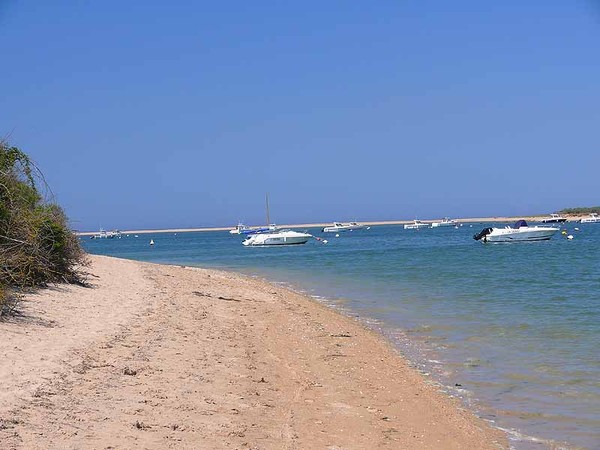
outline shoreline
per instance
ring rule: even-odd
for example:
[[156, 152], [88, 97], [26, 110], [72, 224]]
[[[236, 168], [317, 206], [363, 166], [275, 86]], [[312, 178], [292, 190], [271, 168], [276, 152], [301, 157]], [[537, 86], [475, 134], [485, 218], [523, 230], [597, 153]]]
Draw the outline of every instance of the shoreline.
[[87, 445], [146, 446], [152, 448], [177, 448], [200, 444], [210, 448], [323, 448], [336, 445], [345, 448], [439, 448], [442, 441], [445, 448], [508, 448], [506, 435], [469, 411], [432, 384], [403, 358], [383, 336], [356, 320], [316, 300], [276, 284], [227, 271], [146, 263], [101, 256], [91, 256], [94, 289], [66, 285], [30, 296], [26, 304], [29, 319], [15, 323], [0, 323], [0, 330], [9, 337], [0, 344], [0, 349], [12, 366], [0, 367], [0, 382], [9, 388], [0, 397], [0, 420], [9, 426], [0, 427], [0, 438], [16, 448], [39, 448]]
[[[145, 229], [119, 230], [124, 234], [140, 234], [163, 233], [209, 232], [220, 231], [228, 231], [234, 228], [234, 226], [226, 227], [208, 227], [186, 228], [150, 229]], [[475, 218], [465, 218], [455, 219], [460, 224], [513, 222], [523, 219], [529, 222], [538, 222], [548, 215], [541, 215], [539, 216], [489, 217]], [[367, 226], [375, 226], [402, 225], [412, 223], [414, 220], [392, 220], [388, 221], [366, 221], [358, 223]], [[288, 224], [278, 225], [279, 228], [288, 228], [292, 229], [301, 228], [321, 228], [332, 225], [332, 221], [327, 223], [316, 223]], [[76, 231], [75, 234], [79, 236], [91, 236], [97, 234], [99, 231]], [[576, 216], [567, 216], [567, 223], [577, 222], [582, 218], [587, 217], [587, 215]], [[422, 219], [423, 222], [431, 222], [441, 220], [441, 218], [436, 219]]]

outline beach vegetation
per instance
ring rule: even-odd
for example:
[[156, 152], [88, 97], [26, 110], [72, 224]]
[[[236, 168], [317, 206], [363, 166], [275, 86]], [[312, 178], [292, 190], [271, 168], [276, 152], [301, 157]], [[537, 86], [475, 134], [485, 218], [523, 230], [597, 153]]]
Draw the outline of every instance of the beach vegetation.
[[0, 317], [14, 311], [23, 290], [44, 286], [56, 282], [81, 283], [85, 280], [82, 268], [85, 264], [85, 254], [80, 245], [78, 239], [70, 229], [67, 217], [61, 207], [54, 202], [50, 191], [41, 172], [23, 151], [0, 140]]
[[600, 214], [600, 206], [595, 206], [593, 207], [581, 207], [569, 208], [563, 209], [558, 212], [559, 214], [570, 215], [585, 215], [593, 213]]

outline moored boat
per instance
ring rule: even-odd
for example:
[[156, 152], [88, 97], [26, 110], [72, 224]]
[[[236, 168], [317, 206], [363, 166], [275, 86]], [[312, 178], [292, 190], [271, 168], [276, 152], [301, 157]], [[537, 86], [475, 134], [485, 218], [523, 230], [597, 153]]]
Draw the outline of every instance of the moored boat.
[[563, 223], [567, 221], [567, 219], [559, 214], [554, 213], [549, 215], [551, 216], [541, 220], [542, 223]]
[[356, 222], [351, 222], [346, 224], [339, 222], [334, 222], [332, 226], [323, 227], [322, 232], [337, 232], [350, 231], [362, 229], [367, 229], [371, 228]]
[[538, 226], [530, 227], [525, 220], [518, 220], [512, 227], [508, 226], [504, 228], [485, 228], [479, 233], [473, 236], [473, 239], [484, 242], [518, 242], [535, 241], [548, 240], [560, 229], [555, 227], [542, 227]]
[[282, 230], [277, 232], [267, 233], [251, 234], [241, 243], [245, 246], [263, 246], [286, 245], [293, 245], [304, 244], [313, 236], [307, 233], [299, 232], [291, 230]]
[[441, 221], [437, 222], [432, 222], [431, 226], [432, 228], [450, 226], [455, 226], [459, 223], [456, 220], [448, 218], [449, 217], [444, 217]]
[[426, 223], [419, 220], [414, 220], [413, 223], [406, 224], [404, 225], [404, 229], [414, 229], [427, 228], [431, 225], [428, 223]]
[[592, 213], [587, 217], [581, 218], [580, 223], [600, 223], [600, 215], [599, 217], [597, 213]]
[[273, 232], [277, 230], [277, 226], [273, 224], [267, 226], [261, 227], [253, 227], [247, 226], [241, 223], [239, 223], [235, 228], [229, 231], [230, 234], [256, 234], [269, 232]]

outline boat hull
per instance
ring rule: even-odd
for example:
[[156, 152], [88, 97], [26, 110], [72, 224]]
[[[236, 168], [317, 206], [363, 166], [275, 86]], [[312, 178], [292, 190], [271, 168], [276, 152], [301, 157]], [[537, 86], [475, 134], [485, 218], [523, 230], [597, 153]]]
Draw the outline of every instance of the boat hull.
[[448, 221], [450, 222], [433, 222], [431, 225], [432, 228], [441, 227], [449, 227], [458, 225], [458, 223], [453, 221]]
[[352, 228], [348, 226], [336, 227], [333, 226], [329, 227], [324, 227], [322, 230], [322, 232], [341, 232], [350, 231], [353, 229]]
[[312, 236], [312, 235], [306, 233], [292, 232], [284, 232], [280, 233], [268, 233], [252, 235], [241, 243], [245, 246], [274, 246], [297, 245], [305, 244]]
[[414, 229], [429, 228], [430, 225], [426, 223], [420, 223], [422, 222], [418, 223], [406, 224], [404, 226], [404, 229]]
[[525, 242], [549, 240], [558, 230], [558, 228], [542, 227], [534, 227], [532, 228], [515, 230], [507, 228], [508, 229], [493, 229], [491, 233], [483, 237], [482, 242], [498, 243], [501, 242]]
[[352, 222], [346, 225], [336, 222], [336, 225], [324, 227], [321, 232], [342, 232], [358, 230], [366, 229], [370, 228], [363, 225], [361, 225], [355, 222]]

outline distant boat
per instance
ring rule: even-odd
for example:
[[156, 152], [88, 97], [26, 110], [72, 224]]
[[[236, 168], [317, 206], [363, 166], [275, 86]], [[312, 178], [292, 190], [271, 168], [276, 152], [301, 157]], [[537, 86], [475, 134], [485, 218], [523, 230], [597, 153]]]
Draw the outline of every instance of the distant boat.
[[351, 222], [346, 224], [339, 222], [334, 222], [332, 226], [323, 227], [322, 232], [340, 232], [357, 230], [362, 229], [368, 229], [371, 227], [367, 227], [356, 222]]
[[91, 236], [90, 239], [102, 239], [107, 238], [111, 239], [114, 238], [121, 238], [122, 234], [119, 230], [107, 231], [101, 228], [99, 232]]
[[551, 214], [549, 215], [551, 216], [541, 220], [542, 223], [563, 223], [567, 221], [568, 220], [564, 217], [558, 214]]
[[257, 234], [261, 233], [274, 232], [278, 230], [278, 227], [274, 224], [270, 224], [270, 218], [269, 205], [268, 194], [266, 194], [266, 215], [267, 225], [260, 227], [251, 227], [239, 222], [237, 226], [233, 229], [228, 232], [231, 234], [242, 234], [246, 235], [251, 234]]
[[293, 245], [304, 244], [313, 236], [307, 233], [300, 232], [289, 230], [283, 230], [271, 233], [250, 234], [242, 243], [245, 246], [258, 246]]
[[229, 231], [230, 234], [249, 234], [266, 232], [273, 231], [277, 228], [273, 225], [272, 226], [258, 227], [251, 227], [244, 224], [240, 222], [235, 228]]
[[349, 225], [351, 228], [351, 230], [367, 229], [368, 231], [370, 228], [370, 226], [363, 225], [356, 222], [350, 222]]
[[426, 223], [419, 220], [414, 220], [413, 223], [407, 224], [404, 225], [404, 229], [414, 229], [427, 228], [431, 225], [428, 223]]
[[580, 223], [600, 223], [600, 218], [597, 213], [592, 213], [587, 217], [585, 217], [580, 220]]
[[555, 227], [541, 227], [537, 226], [529, 227], [525, 220], [518, 220], [512, 227], [508, 226], [504, 228], [485, 228], [479, 233], [473, 236], [473, 239], [484, 242], [522, 242], [548, 240], [560, 229]]
[[107, 233], [104, 229], [100, 228], [100, 231], [91, 236], [90, 239], [101, 239], [106, 238], [108, 237]]
[[444, 217], [441, 221], [437, 222], [433, 222], [431, 225], [432, 228], [440, 227], [453, 226], [457, 226], [458, 222], [455, 220], [451, 219], [447, 217]]

